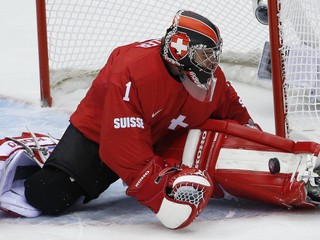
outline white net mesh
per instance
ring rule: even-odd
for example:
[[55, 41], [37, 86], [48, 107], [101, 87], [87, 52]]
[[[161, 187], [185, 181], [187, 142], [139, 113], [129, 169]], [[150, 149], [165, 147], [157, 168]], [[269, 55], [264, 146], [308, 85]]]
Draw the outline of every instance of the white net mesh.
[[[159, 38], [163, 36], [173, 17], [179, 9], [187, 9], [195, 11], [207, 17], [220, 28], [223, 41], [222, 66], [229, 80], [235, 79], [251, 83], [255, 81], [257, 68], [263, 46], [269, 39], [269, 28], [256, 21], [252, 7], [252, 0], [226, 0], [212, 1], [190, 0], [152, 0], [148, 1], [136, 0], [129, 1], [119, 0], [46, 0], [50, 75], [54, 103], [62, 93], [70, 95], [74, 92], [82, 91], [84, 95], [99, 70], [105, 63], [111, 51], [117, 46], [136, 41], [141, 41], [152, 38]], [[280, 37], [283, 44], [281, 52], [283, 67], [285, 105], [287, 118], [286, 123], [288, 127], [288, 137], [293, 138], [293, 132], [302, 131], [320, 131], [319, 105], [320, 101], [319, 67], [320, 55], [319, 47], [320, 43], [320, 0], [278, 0]], [[69, 84], [70, 79], [77, 83]]]
[[[175, 200], [188, 203], [194, 205], [197, 209], [200, 204], [201, 204], [206, 201], [205, 197], [210, 197], [210, 195], [206, 194], [206, 191], [210, 188], [208, 184], [207, 178], [203, 171], [199, 170], [197, 171], [192, 173], [188, 173], [184, 175], [183, 174], [178, 177], [175, 181], [179, 181], [174, 186], [170, 196], [174, 198]], [[199, 179], [196, 177], [200, 177]], [[187, 178], [190, 177], [192, 178]]]
[[179, 187], [174, 191], [173, 191], [172, 195], [174, 199], [179, 201], [186, 202], [190, 204], [195, 205], [198, 209], [199, 204], [204, 201], [204, 189], [203, 187], [195, 186], [195, 184], [188, 185], [186, 184], [185, 186], [181, 186]]
[[85, 75], [88, 81], [92, 80], [97, 72], [105, 63], [110, 53], [115, 47], [132, 42], [162, 37], [169, 26], [175, 13], [180, 9], [186, 9], [195, 11], [209, 18], [219, 27], [224, 41], [222, 61], [227, 62], [239, 63], [243, 65], [252, 65], [257, 67], [264, 42], [268, 40], [268, 26], [261, 25], [255, 18], [252, 8], [252, 0], [225, 0], [213, 1], [191, 0], [152, 0], [148, 1], [136, 0], [128, 1], [120, 0], [46, 0], [50, 73], [51, 85], [55, 86], [62, 81]]
[[294, 133], [307, 131], [309, 135], [310, 131], [317, 132], [320, 130], [320, 78], [319, 74], [320, 54], [320, 0], [310, 0], [306, 1], [300, 0], [278, 0], [278, 8], [280, 9], [279, 20], [280, 37], [282, 42], [281, 53], [283, 67], [282, 72], [284, 83], [284, 93], [286, 121], [288, 128], [287, 134], [289, 138], [295, 138]]

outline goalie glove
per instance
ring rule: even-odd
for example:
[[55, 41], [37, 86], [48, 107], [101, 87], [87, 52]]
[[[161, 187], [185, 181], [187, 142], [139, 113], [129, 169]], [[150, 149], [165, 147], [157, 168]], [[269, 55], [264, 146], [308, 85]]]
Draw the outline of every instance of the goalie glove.
[[213, 185], [210, 177], [207, 172], [185, 166], [180, 167], [170, 166], [160, 157], [154, 157], [131, 184], [127, 190], [127, 195], [135, 197], [140, 203], [152, 210], [163, 225], [171, 229], [178, 229], [188, 226], [201, 212], [207, 204], [213, 191]]

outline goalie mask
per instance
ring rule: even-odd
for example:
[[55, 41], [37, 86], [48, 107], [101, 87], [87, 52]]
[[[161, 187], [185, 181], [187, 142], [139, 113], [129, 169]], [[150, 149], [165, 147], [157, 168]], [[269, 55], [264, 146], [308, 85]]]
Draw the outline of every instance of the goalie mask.
[[203, 102], [211, 101], [213, 96], [216, 80], [213, 75], [220, 62], [220, 58], [222, 45], [222, 41], [218, 27], [216, 26], [206, 18], [196, 13], [190, 11], [180, 10], [175, 16], [172, 24], [165, 36], [161, 54], [166, 61], [179, 68], [180, 76], [181, 81], [189, 93], [195, 98]]

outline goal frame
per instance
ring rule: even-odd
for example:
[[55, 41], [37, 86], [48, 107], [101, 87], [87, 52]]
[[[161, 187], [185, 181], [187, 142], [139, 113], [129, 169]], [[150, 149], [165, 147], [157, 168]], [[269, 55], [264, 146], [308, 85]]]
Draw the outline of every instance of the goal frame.
[[37, 25], [38, 43], [39, 66], [40, 88], [41, 106], [46, 107], [52, 107], [52, 99], [50, 91], [50, 85], [49, 64], [48, 47], [47, 34], [46, 13], [45, 0], [36, 0]]
[[279, 50], [281, 46], [280, 40], [279, 29], [279, 21], [277, 16], [278, 12], [278, 0], [268, 0], [268, 12], [270, 47], [270, 55], [272, 70], [272, 74], [271, 72], [273, 90], [274, 110], [275, 134], [282, 137], [286, 137], [285, 114], [283, 94], [284, 94], [283, 84], [282, 67], [281, 55]]

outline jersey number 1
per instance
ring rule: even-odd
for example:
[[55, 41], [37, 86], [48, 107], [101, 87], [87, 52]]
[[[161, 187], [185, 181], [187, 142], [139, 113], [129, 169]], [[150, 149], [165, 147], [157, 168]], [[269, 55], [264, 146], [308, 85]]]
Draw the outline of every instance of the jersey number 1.
[[125, 94], [123, 98], [124, 101], [130, 101], [129, 94], [130, 94], [131, 82], [128, 82], [126, 85], [126, 89]]

